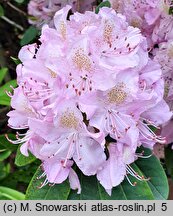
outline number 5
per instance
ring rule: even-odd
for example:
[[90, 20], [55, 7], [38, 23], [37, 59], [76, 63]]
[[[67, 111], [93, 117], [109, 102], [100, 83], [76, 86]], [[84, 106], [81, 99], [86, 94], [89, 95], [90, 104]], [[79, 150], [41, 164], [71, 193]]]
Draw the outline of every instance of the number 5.
[[167, 204], [166, 203], [162, 203], [161, 209], [162, 211], [166, 211], [167, 209]]

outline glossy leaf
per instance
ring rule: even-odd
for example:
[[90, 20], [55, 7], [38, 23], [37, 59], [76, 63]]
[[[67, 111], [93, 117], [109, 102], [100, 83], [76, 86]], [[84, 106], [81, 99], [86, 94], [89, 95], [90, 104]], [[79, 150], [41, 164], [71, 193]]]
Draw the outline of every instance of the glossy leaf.
[[10, 188], [6, 187], [4, 187], [0, 186], [0, 196], [1, 196], [8, 199], [13, 200], [23, 200], [25, 199], [25, 195], [22, 193]]
[[17, 65], [23, 62], [19, 61], [21, 60], [17, 58], [11, 56], [10, 58], [11, 58], [16, 65]]
[[7, 177], [8, 173], [9, 175], [10, 169], [10, 165], [8, 164], [3, 163], [5, 162], [0, 162], [0, 180], [5, 179], [3, 178]]
[[18, 166], [24, 166], [31, 163], [37, 159], [29, 152], [29, 156], [27, 157], [25, 156], [20, 152], [20, 148], [22, 144], [18, 146], [17, 152], [15, 160], [15, 164]]
[[12, 151], [7, 150], [3, 150], [5, 151], [0, 152], [0, 161], [2, 161], [6, 159], [10, 156], [11, 152]]
[[[134, 199], [138, 200], [142, 200], [146, 199], [149, 200], [154, 199], [154, 197], [150, 188], [147, 182], [145, 181], [139, 181], [135, 187], [131, 186], [127, 180], [124, 180], [119, 186], [115, 187], [112, 191], [112, 195], [110, 196], [108, 195], [104, 189], [98, 182], [95, 176], [93, 177], [87, 177], [82, 174], [80, 176], [80, 180], [82, 189], [82, 193], [79, 195], [76, 194], [76, 191], [71, 191], [70, 195], [69, 195], [68, 199], [73, 200], [73, 199], [86, 200], [90, 199], [91, 200], [134, 200]], [[138, 168], [135, 164], [132, 164], [133, 168], [138, 172], [138, 174], [142, 175], [141, 171]], [[134, 181], [134, 179], [130, 177], [131, 181]]]
[[20, 4], [24, 3], [26, 1], [24, 0], [13, 0], [16, 2]]
[[1, 87], [0, 88], [0, 96], [1, 100], [0, 101], [0, 105], [5, 105], [10, 106], [10, 102], [11, 98], [6, 94], [6, 90], [8, 92], [12, 92], [12, 90], [11, 86], [13, 86], [15, 88], [17, 85], [16, 80], [12, 80], [8, 82]]
[[165, 150], [165, 159], [167, 171], [168, 173], [172, 178], [173, 180], [173, 151], [171, 145], [170, 145], [166, 147]]
[[[18, 146], [11, 143], [6, 139], [5, 135], [0, 135], [0, 150], [4, 149], [12, 151], [18, 150], [17, 149]], [[16, 138], [14, 134], [8, 134], [9, 139], [15, 140]]]
[[2, 179], [0, 183], [2, 185], [0, 186], [10, 187], [11, 189], [15, 189], [19, 187], [23, 189], [27, 187], [32, 178], [32, 177], [36, 171], [40, 163], [39, 161], [36, 161], [31, 164], [21, 167], [15, 167], [15, 170], [11, 170], [10, 164], [7, 164], [5, 168], [6, 172], [6, 174], [5, 178]]
[[104, 1], [106, 2], [102, 2], [96, 7], [95, 12], [97, 15], [99, 12], [100, 8], [105, 7], [109, 7], [110, 9], [111, 5], [109, 1]]
[[6, 67], [0, 69], [0, 85], [4, 79], [4, 78], [6, 75], [8, 71], [8, 68], [4, 68]]
[[31, 181], [26, 192], [26, 199], [29, 200], [38, 200], [36, 199], [45, 200], [67, 200], [68, 196], [70, 192], [70, 187], [68, 182], [66, 180], [64, 183], [55, 185], [55, 186], [50, 187], [52, 186], [47, 185], [41, 188], [39, 188], [44, 180], [45, 179], [38, 179], [38, 178], [43, 172], [39, 167], [36, 172]]
[[38, 34], [38, 29], [32, 26], [30, 26], [25, 32], [22, 39], [21, 40], [20, 44], [22, 45], [20, 46], [23, 46], [31, 42], [35, 39]]
[[[133, 177], [129, 176], [130, 182], [137, 182], [137, 186], [131, 186], [126, 179], [117, 187], [113, 188], [111, 197], [109, 196], [101, 185], [100, 185], [95, 176], [84, 176], [81, 172], [77, 171], [81, 184], [82, 191], [80, 195], [77, 194], [76, 191], [69, 189], [69, 185], [66, 182], [62, 184], [53, 186], [53, 187], [46, 186], [38, 190], [37, 191], [37, 186], [41, 185], [41, 181], [36, 178], [41, 175], [41, 171], [37, 171], [28, 188], [26, 197], [29, 199], [49, 199], [51, 196], [55, 199], [83, 200], [148, 200], [163, 199], [167, 199], [168, 193], [168, 185], [166, 176], [164, 171], [159, 161], [155, 156], [152, 156], [148, 158], [141, 158], [131, 165], [131, 166], [140, 176], [144, 176], [145, 180], [140, 181]], [[140, 151], [144, 150], [146, 155], [150, 155], [151, 151], [147, 149], [141, 149]], [[64, 193], [63, 197], [59, 194], [59, 190], [62, 190]], [[150, 180], [146, 179], [150, 176]], [[48, 192], [48, 196], [46, 195]]]
[[[154, 196], [154, 199], [159, 200], [166, 199], [168, 198], [169, 190], [167, 177], [163, 168], [160, 162], [155, 156], [150, 156], [152, 157], [146, 158], [148, 159], [142, 158], [136, 161], [136, 164], [145, 176], [150, 178], [150, 182], [149, 180], [148, 183], [151, 189]], [[144, 150], [146, 156], [151, 154], [151, 151], [148, 149], [144, 148], [140, 150]]]

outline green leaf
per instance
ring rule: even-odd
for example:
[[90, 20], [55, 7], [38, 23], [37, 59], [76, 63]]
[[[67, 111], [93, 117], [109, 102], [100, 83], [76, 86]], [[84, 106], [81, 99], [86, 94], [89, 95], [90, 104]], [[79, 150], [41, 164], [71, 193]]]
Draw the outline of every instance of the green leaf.
[[[108, 195], [103, 187], [100, 185], [95, 176], [85, 176], [79, 171], [77, 171], [80, 181], [82, 190], [81, 194], [78, 195], [76, 191], [72, 190], [69, 190], [69, 187], [66, 182], [62, 184], [52, 187], [46, 186], [38, 190], [37, 187], [41, 185], [41, 180], [36, 179], [41, 175], [41, 172], [39, 171], [36, 172], [27, 190], [26, 197], [28, 199], [50, 199], [51, 195], [55, 200], [62, 199], [62, 195], [59, 195], [59, 191], [61, 190], [65, 191], [63, 199], [76, 200], [142, 200], [167, 199], [168, 195], [168, 184], [166, 176], [164, 171], [159, 160], [154, 156], [147, 158], [142, 158], [138, 159], [135, 163], [131, 164], [131, 166], [135, 172], [137, 172], [141, 176], [145, 176], [146, 180], [142, 180], [140, 181], [133, 177], [128, 175], [131, 182], [137, 182], [137, 186], [131, 186], [126, 179], [117, 187], [113, 188], [111, 197]], [[146, 155], [150, 155], [151, 151], [147, 149], [142, 148]], [[147, 180], [148, 177], [152, 179]], [[45, 180], [43, 178], [42, 182]], [[48, 196], [46, 195], [48, 192]]]
[[109, 7], [110, 9], [111, 5], [109, 1], [104, 1], [106, 2], [102, 2], [96, 7], [95, 12], [97, 15], [99, 12], [100, 8], [105, 7]]
[[40, 162], [41, 161], [37, 160], [31, 164], [29, 164], [25, 166], [21, 167], [17, 167], [15, 170], [15, 171], [10, 169], [10, 164], [8, 163], [4, 169], [6, 173], [5, 176], [6, 174], [5, 178], [4, 178], [0, 181], [0, 185], [2, 186], [9, 187], [12, 189], [20, 188], [21, 189], [24, 191], [26, 191], [26, 189], [32, 178], [37, 169], [40, 164]]
[[4, 179], [4, 178], [8, 176], [6, 175], [8, 175], [10, 171], [10, 167], [9, 164], [5, 165], [4, 162], [0, 162], [0, 180]]
[[23, 62], [20, 61], [20, 59], [10, 56], [10, 57], [17, 66], [19, 64]]
[[22, 145], [21, 143], [18, 147], [16, 156], [15, 160], [15, 164], [18, 166], [24, 166], [31, 163], [37, 159], [29, 152], [29, 156], [27, 157], [23, 155], [20, 151], [21, 145]]
[[[95, 176], [89, 177], [87, 177], [80, 173], [80, 180], [82, 189], [82, 193], [79, 195], [76, 194], [76, 191], [71, 191], [71, 192], [68, 198], [70, 200], [78, 199], [79, 200], [143, 200], [145, 199], [150, 200], [154, 199], [154, 197], [150, 188], [147, 182], [145, 181], [139, 181], [135, 187], [131, 186], [127, 180], [125, 180], [118, 186], [114, 188], [113, 188], [111, 197], [109, 196], [101, 185], [100, 185]], [[137, 171], [139, 175], [143, 175], [142, 174], [138, 167], [134, 164], [131, 166], [133, 167], [135, 171]], [[128, 177], [133, 181], [135, 180], [131, 177]], [[89, 189], [92, 188], [92, 190]]]
[[4, 95], [0, 96], [1, 99], [0, 104], [0, 105], [9, 106], [10, 106], [11, 98], [6, 95]]
[[[150, 200], [154, 199], [162, 200], [167, 199], [169, 191], [167, 179], [166, 175], [159, 161], [154, 155], [148, 158], [140, 158], [130, 166], [141, 176], [145, 176], [146, 178], [150, 177], [151, 179], [148, 181], [139, 181], [129, 176], [131, 182], [137, 181], [137, 185], [133, 187], [125, 180], [117, 187], [113, 188], [111, 197], [107, 194], [102, 186], [98, 182], [95, 177], [86, 177], [80, 173], [80, 177], [82, 192], [80, 195], [77, 195], [75, 191], [71, 190], [70, 194], [68, 199], [89, 199], [102, 200], [106, 199], [121, 200]], [[151, 155], [151, 150], [142, 148], [140, 152], [144, 150], [145, 155]], [[89, 189], [92, 188], [92, 190]]]
[[30, 26], [25, 32], [22, 39], [21, 38], [20, 45], [23, 46], [31, 42], [35, 39], [38, 34], [39, 30], [38, 32], [38, 29], [32, 26]]
[[45, 179], [38, 179], [38, 178], [43, 172], [39, 167], [36, 172], [31, 181], [27, 189], [26, 194], [26, 200], [38, 200], [36, 199], [43, 200], [67, 200], [68, 196], [70, 192], [70, 187], [68, 182], [66, 181], [61, 184], [57, 184], [57, 185], [50, 187], [52, 186], [47, 185], [41, 188], [39, 188], [44, 180]]
[[16, 80], [11, 80], [5, 84], [1, 87], [0, 88], [0, 97], [7, 94], [6, 93], [5, 91], [13, 92], [12, 91], [12, 90], [10, 86], [13, 86], [15, 88], [17, 85]]
[[[148, 185], [149, 185], [152, 191], [155, 200], [163, 200], [168, 198], [169, 193], [169, 189], [167, 177], [163, 168], [159, 161], [155, 156], [151, 156], [151, 157], [147, 159], [143, 158], [142, 160], [142, 158], [136, 161], [136, 164], [142, 172], [146, 177], [150, 177], [150, 181], [148, 181]], [[151, 150], [144, 148], [143, 149], [146, 155], [150, 155], [152, 153]]]
[[166, 147], [165, 150], [165, 159], [167, 171], [168, 173], [171, 177], [173, 180], [173, 151], [171, 147], [171, 145], [170, 145]]
[[4, 152], [0, 152], [0, 161], [2, 161], [6, 159], [10, 156], [11, 152], [12, 151], [6, 150], [2, 151]]
[[6, 90], [7, 92], [11, 92], [13, 91], [11, 87], [9, 86], [13, 86], [15, 88], [17, 85], [16, 80], [11, 80], [5, 84], [1, 87], [0, 88], [0, 96], [1, 100], [0, 101], [0, 105], [5, 105], [10, 106], [10, 104], [11, 98], [6, 94]]
[[25, 199], [25, 195], [22, 193], [10, 188], [6, 187], [0, 186], [0, 196], [2, 196], [8, 199], [13, 200], [23, 200]]
[[20, 4], [24, 3], [25, 0], [13, 0], [16, 2]]
[[0, 4], [0, 17], [3, 16], [4, 16], [4, 10], [2, 6]]
[[4, 78], [6, 75], [8, 71], [8, 68], [4, 68], [6, 67], [0, 69], [0, 85], [4, 79]]
[[[0, 150], [4, 149], [12, 151], [16, 151], [18, 146], [11, 143], [6, 139], [5, 135], [0, 135]], [[17, 137], [13, 134], [8, 134], [9, 139], [15, 140], [16, 138]]]

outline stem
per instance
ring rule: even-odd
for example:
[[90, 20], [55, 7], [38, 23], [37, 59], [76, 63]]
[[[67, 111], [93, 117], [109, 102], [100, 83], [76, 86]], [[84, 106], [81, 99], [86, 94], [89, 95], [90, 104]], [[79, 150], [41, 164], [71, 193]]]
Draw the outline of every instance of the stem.
[[80, 9], [80, 0], [77, 0], [77, 10], [79, 13]]
[[5, 16], [1, 16], [2, 19], [11, 25], [19, 29], [19, 30], [24, 31], [24, 28], [20, 25], [11, 20]]
[[27, 16], [27, 14], [25, 12], [18, 8], [16, 6], [9, 2], [6, 3], [12, 8], [25, 16]]
[[0, 186], [0, 195], [3, 196], [4, 196], [12, 200], [23, 200], [25, 199], [25, 195], [22, 193], [13, 189], [6, 187]]

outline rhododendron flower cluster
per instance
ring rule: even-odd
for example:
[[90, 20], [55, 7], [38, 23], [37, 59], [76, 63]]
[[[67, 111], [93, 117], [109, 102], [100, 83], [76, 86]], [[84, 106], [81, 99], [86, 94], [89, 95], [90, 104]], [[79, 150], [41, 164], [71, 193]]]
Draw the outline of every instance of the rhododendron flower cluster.
[[35, 25], [40, 28], [42, 27], [42, 25], [46, 23], [50, 25], [51, 26], [53, 26], [53, 17], [58, 9], [59, 11], [60, 9], [68, 4], [72, 6], [73, 6], [73, 11], [76, 7], [77, 1], [75, 0], [62, 0], [64, 1], [58, 0], [30, 0], [29, 4], [28, 5], [28, 13], [30, 17], [29, 18], [29, 23]]
[[[140, 1], [132, 0], [128, 1], [110, 0], [112, 6], [116, 12], [119, 12], [126, 16], [128, 23], [133, 26], [136, 26], [141, 29], [141, 31], [147, 38], [148, 45], [148, 49], [151, 53], [154, 60], [158, 62], [161, 66], [162, 71], [165, 82], [165, 90], [164, 97], [168, 104], [171, 110], [173, 110], [172, 103], [172, 98], [173, 100], [172, 93], [173, 85], [172, 81], [173, 77], [173, 68], [172, 70], [173, 64], [173, 19], [171, 10], [172, 10], [172, 0], [138, 0]], [[162, 135], [166, 137], [166, 144], [173, 142], [173, 121], [171, 117], [171, 120], [164, 125], [162, 125]]]
[[93, 5], [95, 1], [96, 0], [79, 0], [81, 1], [75, 0], [30, 0], [29, 4], [28, 5], [29, 23], [35, 25], [39, 28], [40, 28], [44, 25], [42, 24], [49, 24], [52, 28], [53, 26], [53, 18], [56, 12], [68, 4], [72, 6], [72, 11], [78, 11], [83, 12], [87, 10], [92, 10]]
[[172, 27], [173, 20], [171, 16], [169, 16], [169, 9], [171, 4], [171, 0], [128, 0], [130, 1], [124, 0], [110, 0], [112, 6], [117, 12], [121, 13], [126, 16], [128, 23], [133, 26], [140, 28], [144, 36], [146, 36], [148, 41], [148, 45], [149, 45], [151, 49], [155, 43], [159, 41], [163, 41], [165, 38], [172, 37]]
[[[153, 52], [154, 52], [154, 59], [158, 61], [160, 64], [162, 69], [163, 75], [165, 82], [165, 88], [164, 97], [169, 106], [172, 111], [173, 109], [173, 69], [172, 71], [173, 65], [173, 40], [168, 40], [170, 41], [160, 43], [159, 46], [159, 48], [155, 48]], [[173, 123], [172, 119], [164, 125], [162, 129], [162, 133], [166, 138], [167, 143], [171, 143], [173, 140], [173, 131], [172, 133], [173, 127]]]
[[159, 64], [148, 55], [146, 38], [141, 33], [139, 29], [128, 24], [125, 17], [112, 9], [104, 7], [97, 14], [88, 11], [83, 14], [75, 13], [67, 19], [71, 6], [67, 6], [55, 13], [54, 21], [55, 29], [45, 25], [42, 30], [39, 44], [33, 44], [25, 46], [20, 50], [19, 57], [22, 63], [17, 66], [17, 78], [18, 86], [14, 91], [11, 102], [13, 110], [8, 113], [10, 127], [18, 130], [27, 128], [27, 134], [17, 133], [17, 140], [11, 141], [15, 144], [22, 143], [21, 152], [28, 157], [28, 150], [42, 161], [43, 174], [46, 178], [42, 186], [48, 183], [57, 184], [61, 183], [68, 178], [72, 189], [78, 189], [79, 194], [81, 191], [80, 182], [76, 173], [73, 168], [74, 162], [85, 176], [95, 175], [107, 192], [111, 194], [112, 188], [120, 184], [125, 177], [133, 185], [128, 176], [131, 175], [140, 180], [146, 180], [132, 169], [130, 164], [140, 157], [148, 157], [136, 152], [137, 148], [142, 145], [152, 149], [156, 142], [165, 143], [165, 138], [157, 135], [151, 130], [151, 126], [156, 128], [169, 120], [172, 114], [163, 98], [164, 92], [164, 82]]

